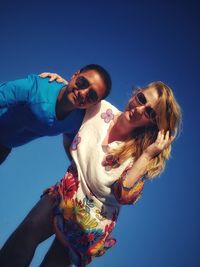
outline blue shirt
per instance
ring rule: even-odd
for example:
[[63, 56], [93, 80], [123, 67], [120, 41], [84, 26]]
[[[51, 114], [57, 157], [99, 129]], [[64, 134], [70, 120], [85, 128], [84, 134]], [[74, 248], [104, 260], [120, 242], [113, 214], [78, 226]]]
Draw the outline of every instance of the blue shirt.
[[36, 75], [30, 75], [26, 78], [7, 82], [0, 84], [0, 144], [10, 148], [22, 145], [35, 139], [44, 136], [51, 136], [65, 133], [70, 142], [72, 141], [80, 127], [86, 110], [76, 109], [68, 114], [68, 116], [63, 120], [57, 120], [55, 111], [57, 98], [60, 91], [65, 84], [54, 82], [49, 83], [49, 78], [42, 78]]

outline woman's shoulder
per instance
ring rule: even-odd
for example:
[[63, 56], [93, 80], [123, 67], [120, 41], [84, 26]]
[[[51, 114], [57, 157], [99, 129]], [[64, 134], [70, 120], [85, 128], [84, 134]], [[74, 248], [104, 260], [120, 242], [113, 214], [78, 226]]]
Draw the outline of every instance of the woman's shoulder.
[[105, 100], [101, 100], [99, 103], [91, 107], [86, 110], [86, 117], [89, 118], [87, 117], [92, 117], [99, 114], [106, 113], [107, 115], [107, 112], [109, 116], [111, 114], [115, 114], [119, 112], [120, 112], [116, 107], [109, 102]]
[[110, 109], [111, 110], [115, 113], [121, 112], [120, 111], [120, 110], [109, 102], [105, 100], [103, 100], [100, 102], [101, 108], [102, 110], [106, 110]]

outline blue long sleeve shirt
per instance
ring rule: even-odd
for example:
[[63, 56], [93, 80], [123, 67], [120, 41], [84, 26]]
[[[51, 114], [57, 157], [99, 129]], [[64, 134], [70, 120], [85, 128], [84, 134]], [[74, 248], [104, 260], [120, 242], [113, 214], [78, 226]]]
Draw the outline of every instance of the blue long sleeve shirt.
[[50, 83], [48, 78], [42, 78], [33, 74], [26, 78], [13, 81], [10, 81], [0, 84], [0, 144], [10, 148], [22, 145], [35, 139], [44, 136], [50, 136], [57, 135], [64, 133], [70, 142], [71, 142], [78, 131], [80, 127], [85, 114], [85, 111], [81, 109], [76, 109], [68, 114], [68, 116], [63, 120], [57, 120], [55, 110], [56, 112], [56, 103], [59, 92], [65, 84], [56, 82], [56, 81]]

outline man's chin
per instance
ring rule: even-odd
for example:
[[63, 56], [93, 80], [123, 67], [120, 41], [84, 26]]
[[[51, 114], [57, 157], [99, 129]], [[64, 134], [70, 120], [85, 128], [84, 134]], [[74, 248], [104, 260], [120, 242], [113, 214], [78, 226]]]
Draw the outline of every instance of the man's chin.
[[78, 101], [77, 101], [73, 104], [77, 107], [75, 108], [82, 109], [86, 109], [88, 107], [87, 103], [82, 103]]
[[80, 104], [76, 106], [76, 108], [81, 109], [86, 109], [86, 106], [84, 105], [80, 105]]

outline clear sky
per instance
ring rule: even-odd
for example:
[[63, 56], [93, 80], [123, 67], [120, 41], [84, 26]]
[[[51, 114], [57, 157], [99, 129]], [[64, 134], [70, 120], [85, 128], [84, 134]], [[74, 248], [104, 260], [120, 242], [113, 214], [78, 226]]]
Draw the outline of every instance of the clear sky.
[[[163, 81], [173, 88], [183, 110], [183, 128], [181, 136], [174, 142], [171, 159], [167, 164], [166, 171], [154, 181], [146, 184], [142, 199], [134, 206], [129, 206], [122, 209], [118, 223], [114, 233], [118, 241], [116, 246], [108, 251], [103, 257], [95, 259], [90, 267], [161, 267], [200, 267], [200, 189], [200, 174], [198, 166], [199, 152], [199, 105], [200, 91], [198, 87], [200, 83], [199, 73], [200, 65], [199, 43], [200, 39], [199, 26], [200, 20], [199, 16], [200, 10], [198, 2], [193, 0], [179, 1], [165, 0], [153, 1], [107, 1], [66, 1], [21, 1], [1, 0], [0, 5], [0, 82], [22, 78], [31, 73], [39, 73], [45, 71], [57, 72], [68, 79], [78, 68], [90, 63], [100, 64], [110, 71], [113, 82], [113, 88], [108, 100], [120, 109], [124, 108], [134, 85], [141, 86], [155, 80]], [[45, 137], [13, 150], [6, 162], [0, 168], [0, 177], [1, 181], [0, 192], [0, 247], [31, 208], [38, 200], [43, 190], [60, 179], [66, 170], [69, 163], [63, 149], [61, 136], [55, 137]], [[52, 240], [48, 240], [37, 251], [31, 267], [37, 267]]]

